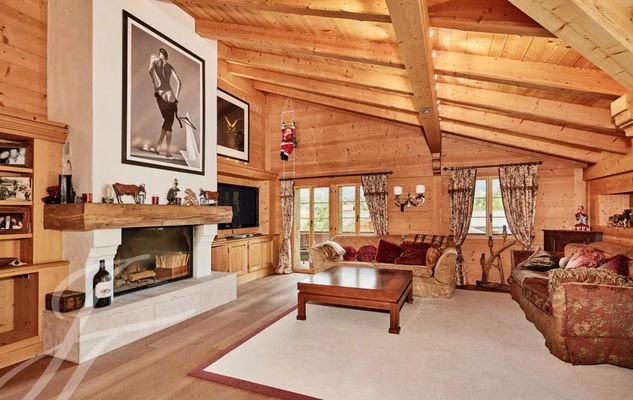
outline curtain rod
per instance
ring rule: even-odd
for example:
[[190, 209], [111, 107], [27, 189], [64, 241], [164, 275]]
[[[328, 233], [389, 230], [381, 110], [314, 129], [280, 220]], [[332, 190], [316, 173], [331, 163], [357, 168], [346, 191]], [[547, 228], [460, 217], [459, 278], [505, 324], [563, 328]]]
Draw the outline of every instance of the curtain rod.
[[480, 168], [501, 167], [511, 166], [526, 165], [539, 165], [543, 164], [543, 161], [533, 161], [535, 162], [513, 163], [506, 164], [486, 165], [473, 166], [461, 167], [444, 167], [443, 170], [447, 171], [464, 169], [473, 168]]
[[280, 178], [279, 181], [298, 180], [308, 179], [323, 178], [348, 177], [354, 176], [373, 175], [381, 175], [383, 174], [390, 175], [394, 173], [391, 171], [387, 171], [385, 172], [381, 172], [361, 173], [339, 174], [331, 175], [311, 176], [292, 178]]

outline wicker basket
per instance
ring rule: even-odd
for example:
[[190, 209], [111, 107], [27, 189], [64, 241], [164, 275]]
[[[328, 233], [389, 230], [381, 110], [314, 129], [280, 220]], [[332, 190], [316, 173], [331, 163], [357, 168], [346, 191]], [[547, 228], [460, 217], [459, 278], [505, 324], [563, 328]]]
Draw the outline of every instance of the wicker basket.
[[179, 252], [170, 253], [156, 256], [156, 268], [167, 269], [175, 269], [180, 268], [184, 266], [188, 266], [189, 258], [189, 253]]

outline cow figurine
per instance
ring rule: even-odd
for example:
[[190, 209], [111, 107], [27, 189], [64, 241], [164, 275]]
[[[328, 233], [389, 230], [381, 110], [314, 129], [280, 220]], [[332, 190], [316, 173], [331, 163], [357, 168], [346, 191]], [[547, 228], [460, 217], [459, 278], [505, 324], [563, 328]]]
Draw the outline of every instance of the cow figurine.
[[132, 196], [136, 204], [143, 204], [145, 199], [146, 194], [145, 185], [143, 184], [138, 185], [130, 184], [126, 184], [116, 183], [112, 185], [118, 204], [122, 204], [121, 196], [126, 195]]
[[219, 195], [217, 191], [210, 191], [200, 188], [199, 192], [200, 196], [200, 205], [217, 205]]

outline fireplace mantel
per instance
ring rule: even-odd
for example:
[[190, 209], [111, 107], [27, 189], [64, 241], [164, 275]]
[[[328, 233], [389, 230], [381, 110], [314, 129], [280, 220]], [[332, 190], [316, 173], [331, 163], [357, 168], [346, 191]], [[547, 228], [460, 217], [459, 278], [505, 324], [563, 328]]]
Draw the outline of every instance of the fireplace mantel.
[[168, 205], [122, 204], [82, 203], [80, 204], [46, 204], [44, 210], [44, 228], [59, 230], [88, 231], [102, 229], [167, 226], [198, 225], [225, 223], [232, 222], [232, 208], [224, 206], [190, 206]]

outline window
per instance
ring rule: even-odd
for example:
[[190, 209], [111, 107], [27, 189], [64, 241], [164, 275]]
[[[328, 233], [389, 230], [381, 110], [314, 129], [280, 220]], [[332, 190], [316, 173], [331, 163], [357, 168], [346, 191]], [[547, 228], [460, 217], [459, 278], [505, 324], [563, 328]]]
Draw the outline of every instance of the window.
[[502, 234], [504, 225], [508, 233], [511, 233], [509, 229], [503, 206], [499, 180], [498, 178], [489, 177], [476, 180], [473, 210], [469, 231], [469, 234], [478, 234], [485, 235]]
[[366, 203], [362, 186], [358, 185], [347, 185], [345, 186], [339, 186], [339, 231], [342, 233], [356, 234], [363, 233], [373, 233], [374, 230]]
[[329, 187], [307, 187], [295, 189], [295, 216], [293, 254], [293, 263], [295, 270], [309, 269], [309, 248], [316, 243], [324, 241], [329, 238], [330, 224]]

